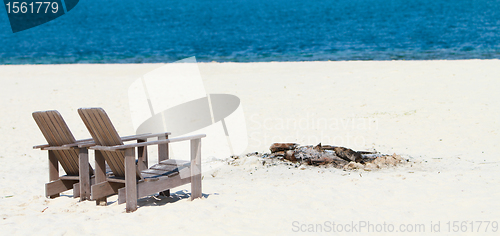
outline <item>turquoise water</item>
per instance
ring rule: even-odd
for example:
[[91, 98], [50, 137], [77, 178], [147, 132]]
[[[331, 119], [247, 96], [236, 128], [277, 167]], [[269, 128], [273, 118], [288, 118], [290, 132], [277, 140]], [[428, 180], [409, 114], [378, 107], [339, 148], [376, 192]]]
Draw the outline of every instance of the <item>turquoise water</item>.
[[126, 0], [90, 1], [81, 0], [70, 12], [43, 25], [13, 34], [5, 11], [0, 9], [0, 64], [115, 63], [171, 62], [195, 55], [198, 61], [241, 62], [264, 61], [355, 60], [417, 60], [440, 59], [485, 59], [500, 58], [500, 1], [476, 0], [319, 0], [312, 1], [298, 0], [206, 0], [172, 1], [148, 0], [136, 1]]

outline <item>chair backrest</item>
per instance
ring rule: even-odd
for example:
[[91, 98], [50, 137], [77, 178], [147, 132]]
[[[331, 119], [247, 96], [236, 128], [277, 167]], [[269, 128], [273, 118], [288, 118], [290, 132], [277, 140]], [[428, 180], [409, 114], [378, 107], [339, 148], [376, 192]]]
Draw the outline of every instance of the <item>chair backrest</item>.
[[[96, 144], [102, 146], [110, 146], [123, 145], [123, 142], [117, 132], [108, 116], [105, 111], [101, 108], [79, 108], [78, 112], [82, 120], [86, 126], [89, 132], [93, 138]], [[101, 151], [107, 163], [113, 172], [115, 176], [120, 177], [125, 177], [124, 155], [124, 151]]]
[[[33, 112], [32, 115], [39, 128], [50, 146], [58, 146], [75, 143], [75, 139], [61, 115], [58, 111], [52, 110], [47, 111], [41, 111]], [[69, 175], [79, 175], [79, 168], [78, 149], [71, 149], [69, 150], [55, 150], [53, 151], [57, 159], [68, 176]]]

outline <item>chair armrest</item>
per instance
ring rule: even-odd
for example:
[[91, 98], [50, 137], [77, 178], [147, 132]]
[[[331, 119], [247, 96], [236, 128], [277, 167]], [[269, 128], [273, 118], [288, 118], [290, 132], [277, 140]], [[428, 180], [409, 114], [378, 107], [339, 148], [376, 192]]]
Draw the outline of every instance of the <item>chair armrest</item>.
[[153, 145], [164, 144], [182, 141], [195, 139], [199, 139], [207, 136], [204, 134], [200, 134], [198, 135], [186, 136], [182, 137], [172, 138], [161, 140], [146, 142], [136, 143], [123, 145], [109, 146], [95, 146], [89, 147], [90, 149], [106, 151], [114, 151], [123, 150], [129, 148], [133, 148], [137, 147]]
[[90, 138], [86, 139], [76, 140], [75, 143], [88, 142], [93, 141], [93, 138]]
[[48, 144], [45, 144], [41, 145], [33, 146], [33, 149], [40, 149], [48, 147], [50, 147], [50, 145]]
[[[78, 140], [74, 143], [70, 144], [62, 145], [64, 147], [72, 147], [77, 146], [81, 148], [84, 147], [88, 147], [96, 145], [92, 137], [89, 139]], [[146, 133], [148, 134], [134, 135], [121, 137], [122, 141], [128, 141], [140, 139], [157, 136], [168, 135], [171, 133], [164, 133], [154, 134]]]
[[[93, 139], [87, 139], [85, 140], [80, 140], [81, 142], [76, 141], [78, 142], [72, 144], [62, 145], [65, 146], [69, 146], [69, 147], [73, 146], [77, 146], [81, 148], [84, 147], [88, 147], [96, 145]], [[152, 135], [149, 133], [145, 134], [137, 135], [125, 136], [121, 137], [122, 141], [128, 141], [146, 138], [150, 137]], [[157, 134], [158, 136], [163, 135], [168, 135], [171, 133], [164, 134], [166, 133], [161, 133], [163, 134]]]
[[[75, 143], [62, 145], [64, 147], [69, 147], [78, 146], [83, 143], [86, 143], [93, 142], [93, 139], [91, 138], [88, 139], [76, 140]], [[48, 144], [45, 144], [41, 145], [33, 146], [33, 149], [40, 149], [48, 147], [52, 147]]]
[[90, 141], [92, 142], [82, 143], [81, 143], [74, 145], [76, 144], [67, 145], [63, 145], [64, 147], [68, 146], [69, 147], [78, 146], [78, 148], [87, 148], [93, 146], [95, 146], [96, 145], [94, 141]]
[[[129, 141], [142, 139], [146, 139], [150, 137], [159, 137], [168, 135], [172, 134], [169, 132], [165, 132], [167, 133], [159, 133], [153, 134], [149, 133], [137, 135], [125, 136], [121, 137], [122, 141]], [[87, 148], [96, 145], [94, 141], [91, 138], [89, 142], [85, 142], [70, 144], [64, 145], [62, 146], [68, 147], [77, 146], [80, 148]]]
[[50, 146], [48, 147], [44, 147], [40, 149], [42, 150], [68, 150], [73, 149], [76, 147], [62, 146]]
[[134, 135], [121, 137], [122, 141], [130, 141], [135, 140], [148, 138], [152, 137], [156, 137], [167, 136], [171, 134], [170, 132], [166, 132], [162, 133], [157, 133], [153, 134], [149, 133], [137, 135]]

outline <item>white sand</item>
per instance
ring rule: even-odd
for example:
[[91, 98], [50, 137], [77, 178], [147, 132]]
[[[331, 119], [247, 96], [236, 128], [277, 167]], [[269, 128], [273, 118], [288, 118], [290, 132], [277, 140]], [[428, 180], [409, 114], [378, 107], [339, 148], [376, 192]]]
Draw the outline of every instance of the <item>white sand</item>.
[[[249, 137], [248, 152], [265, 151], [273, 141], [288, 141], [309, 144], [322, 143], [347, 146], [359, 150], [376, 150], [385, 153], [398, 153], [410, 158], [413, 164], [375, 171], [350, 171], [309, 167], [304, 170], [285, 166], [263, 167], [259, 160], [252, 158], [241, 160], [239, 166], [224, 165], [204, 173], [203, 192], [205, 198], [189, 202], [189, 184], [173, 190], [173, 199], [149, 197], [139, 201], [139, 210], [130, 214], [124, 213], [125, 206], [116, 204], [116, 197], [109, 197], [110, 205], [103, 208], [90, 201], [78, 202], [70, 190], [57, 199], [45, 199], [44, 184], [48, 179], [47, 151], [33, 150], [32, 146], [46, 143], [31, 116], [31, 111], [56, 109], [60, 111], [77, 139], [88, 138], [88, 134], [76, 111], [78, 107], [100, 106], [106, 110], [121, 135], [133, 134], [128, 107], [127, 89], [131, 82], [162, 64], [128, 65], [70, 65], [0, 66], [0, 90], [2, 113], [0, 121], [0, 231], [2, 235], [105, 235], [212, 234], [249, 234], [288, 235], [298, 230], [310, 230], [309, 224], [328, 226], [333, 222], [337, 224], [393, 224], [395, 233], [403, 223], [407, 229], [422, 223], [425, 227], [425, 233], [433, 235], [430, 224], [440, 223], [440, 233], [449, 234], [448, 223], [468, 221], [465, 234], [471, 234], [471, 221], [500, 221], [500, 175], [498, 150], [500, 123], [500, 60], [468, 60], [462, 61], [313, 62], [261, 63], [200, 63], [199, 67], [208, 93], [225, 93], [237, 95], [244, 107]], [[215, 161], [206, 165], [204, 169], [222, 163]], [[327, 227], [322, 227], [323, 233], [335, 234]], [[478, 231], [485, 233], [485, 222]], [[495, 235], [491, 226], [486, 231]], [[353, 234], [367, 234], [365, 227], [362, 232]]]

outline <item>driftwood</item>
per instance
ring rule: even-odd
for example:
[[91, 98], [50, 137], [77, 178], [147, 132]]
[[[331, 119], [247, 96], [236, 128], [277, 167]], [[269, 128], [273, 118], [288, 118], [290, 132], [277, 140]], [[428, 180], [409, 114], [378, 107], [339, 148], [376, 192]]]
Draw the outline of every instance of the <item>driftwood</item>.
[[291, 150], [295, 149], [298, 145], [299, 144], [293, 143], [273, 143], [275, 144], [271, 145], [270, 149], [272, 153], [276, 153], [277, 152]]
[[378, 168], [382, 165], [394, 165], [401, 162], [401, 157], [395, 154], [393, 155], [384, 155], [376, 152], [362, 151], [357, 151], [344, 147], [320, 144], [313, 146], [300, 146], [295, 143], [275, 143], [270, 146], [271, 153], [264, 155], [267, 157], [287, 160], [298, 164], [319, 165], [333, 165], [333, 167], [354, 169], [359, 168], [374, 167]]
[[363, 163], [363, 159], [360, 153], [357, 152], [351, 149], [350, 149], [343, 147], [334, 147], [334, 150], [337, 156], [347, 161], [354, 161], [359, 163]]
[[271, 153], [277, 156], [281, 156], [285, 159], [293, 162], [300, 161], [305, 161], [311, 164], [326, 164], [334, 162], [340, 159], [349, 162], [353, 161], [356, 162], [363, 163], [362, 153], [368, 153], [373, 154], [370, 152], [364, 152], [360, 153], [348, 148], [328, 145], [321, 145], [321, 143], [313, 147], [311, 146], [300, 146], [295, 143], [275, 143], [270, 146]]

